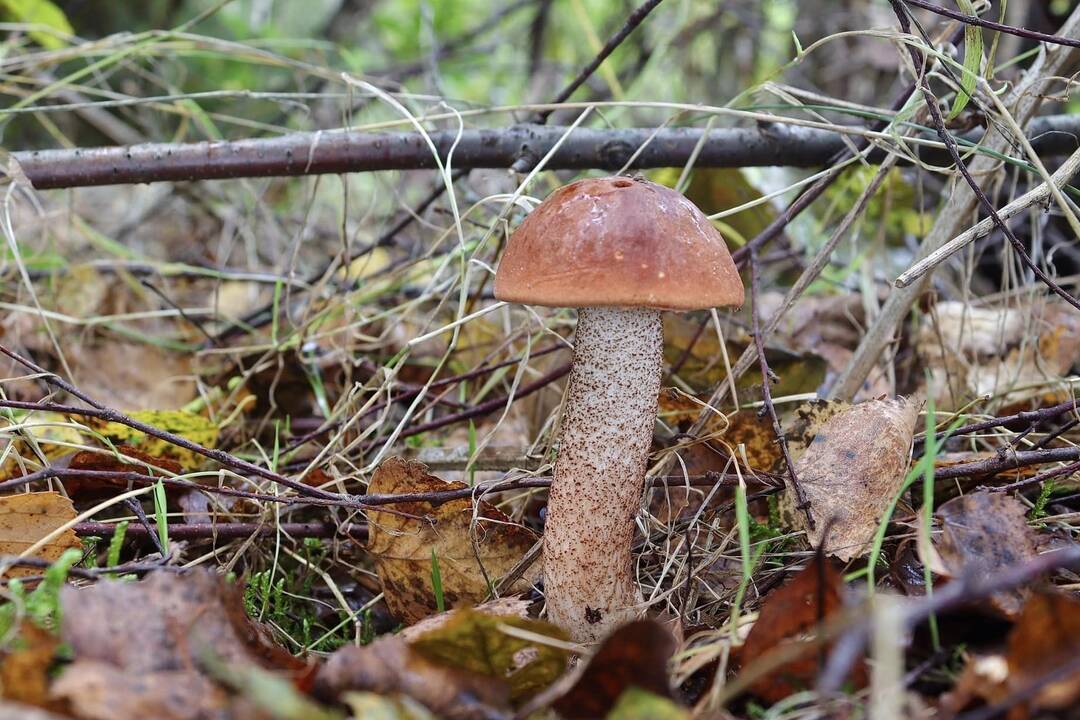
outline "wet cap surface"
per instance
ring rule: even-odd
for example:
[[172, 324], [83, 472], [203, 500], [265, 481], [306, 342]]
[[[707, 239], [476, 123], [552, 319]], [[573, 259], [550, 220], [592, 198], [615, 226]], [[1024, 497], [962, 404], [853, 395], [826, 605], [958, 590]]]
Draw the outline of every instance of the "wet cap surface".
[[745, 290], [722, 236], [700, 210], [677, 191], [648, 181], [621, 177], [580, 180], [555, 191], [528, 215], [511, 237], [495, 277], [495, 298], [524, 304], [563, 307], [618, 306], [682, 310], [742, 305]]

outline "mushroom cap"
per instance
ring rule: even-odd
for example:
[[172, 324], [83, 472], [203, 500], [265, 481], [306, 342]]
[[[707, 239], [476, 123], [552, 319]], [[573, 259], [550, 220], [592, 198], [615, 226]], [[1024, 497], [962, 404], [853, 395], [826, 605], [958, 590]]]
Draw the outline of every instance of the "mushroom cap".
[[682, 310], [741, 305], [744, 300], [744, 287], [723, 237], [701, 211], [679, 192], [652, 182], [623, 176], [580, 180], [556, 190], [528, 215], [510, 238], [495, 277], [495, 298], [516, 303], [557, 307], [616, 306]]

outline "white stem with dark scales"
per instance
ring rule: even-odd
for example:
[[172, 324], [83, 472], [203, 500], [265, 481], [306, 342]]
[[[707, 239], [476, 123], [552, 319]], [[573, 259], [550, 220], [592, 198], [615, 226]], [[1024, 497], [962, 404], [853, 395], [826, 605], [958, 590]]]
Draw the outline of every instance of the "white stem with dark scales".
[[641, 598], [634, 579], [631, 551], [635, 515], [639, 508], [656, 415], [661, 378], [663, 335], [660, 312], [654, 309], [592, 307], [579, 310], [574, 356], [562, 426], [562, 435], [549, 498], [544, 533], [545, 594], [549, 620], [568, 630], [579, 643], [600, 640], [617, 626], [634, 618]]

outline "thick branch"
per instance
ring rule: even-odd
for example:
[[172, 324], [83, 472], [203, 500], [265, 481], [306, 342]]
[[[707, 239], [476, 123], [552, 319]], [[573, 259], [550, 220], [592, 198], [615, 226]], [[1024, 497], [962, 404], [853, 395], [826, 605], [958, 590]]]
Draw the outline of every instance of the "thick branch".
[[[292, 176], [387, 170], [434, 169], [436, 160], [423, 137], [416, 132], [378, 133], [327, 131], [266, 138], [184, 144], [160, 144], [80, 149], [24, 151], [11, 154], [36, 189], [249, 177]], [[546, 165], [551, 169], [620, 169], [644, 145], [630, 167], [639, 169], [682, 165], [690, 159], [706, 131], [699, 128], [633, 128], [609, 130], [576, 128]], [[775, 123], [764, 127], [711, 129], [694, 164], [699, 167], [820, 166], [845, 147], [841, 133]], [[433, 132], [429, 134], [443, 162], [453, 146], [453, 168], [510, 168], [521, 158], [544, 156], [567, 132], [566, 128], [521, 125], [498, 129]], [[1032, 121], [1030, 132], [1033, 145], [1040, 154], [1068, 154], [1080, 146], [1080, 116], [1049, 116]], [[942, 149], [923, 147], [921, 156], [929, 162], [948, 163], [948, 154]], [[872, 154], [871, 160], [880, 161], [885, 152]]]

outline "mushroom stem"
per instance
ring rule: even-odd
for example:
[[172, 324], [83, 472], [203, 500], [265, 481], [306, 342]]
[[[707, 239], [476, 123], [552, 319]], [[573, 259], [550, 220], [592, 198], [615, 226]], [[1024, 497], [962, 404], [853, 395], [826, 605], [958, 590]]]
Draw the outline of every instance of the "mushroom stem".
[[641, 597], [634, 580], [631, 553], [634, 519], [639, 508], [656, 415], [661, 376], [663, 337], [660, 311], [646, 308], [589, 307], [580, 309], [561, 440], [548, 505], [544, 535], [545, 594], [549, 620], [567, 629], [578, 642], [594, 642], [635, 616]]

